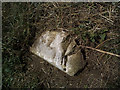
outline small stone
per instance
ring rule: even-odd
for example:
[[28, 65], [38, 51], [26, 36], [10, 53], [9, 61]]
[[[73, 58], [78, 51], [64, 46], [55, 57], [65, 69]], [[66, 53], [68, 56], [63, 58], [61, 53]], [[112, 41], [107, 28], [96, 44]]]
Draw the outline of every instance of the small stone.
[[37, 55], [45, 60], [56, 67], [63, 71], [71, 76], [74, 76], [78, 71], [78, 70], [82, 69], [85, 65], [86, 63], [84, 59], [83, 58], [83, 53], [82, 55], [81, 50], [76, 47], [77, 46], [73, 36], [73, 40], [70, 39], [72, 38], [68, 38], [69, 33], [64, 31], [47, 31], [45, 32], [35, 41], [30, 49], [31, 52]]

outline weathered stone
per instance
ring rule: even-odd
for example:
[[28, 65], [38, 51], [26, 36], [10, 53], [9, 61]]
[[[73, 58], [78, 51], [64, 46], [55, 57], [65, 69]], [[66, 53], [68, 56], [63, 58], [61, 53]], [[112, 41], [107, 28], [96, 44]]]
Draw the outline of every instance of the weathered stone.
[[[80, 49], [78, 49], [75, 41], [70, 38], [68, 38], [68, 32], [60, 31], [47, 31], [45, 32], [39, 37], [38, 38], [34, 43], [30, 49], [31, 52], [37, 55], [47, 61], [61, 70], [65, 72], [71, 76], [72, 76], [85, 66], [86, 63], [84, 59], [83, 58], [83, 54], [82, 54]], [[76, 51], [78, 52], [73, 52]]]

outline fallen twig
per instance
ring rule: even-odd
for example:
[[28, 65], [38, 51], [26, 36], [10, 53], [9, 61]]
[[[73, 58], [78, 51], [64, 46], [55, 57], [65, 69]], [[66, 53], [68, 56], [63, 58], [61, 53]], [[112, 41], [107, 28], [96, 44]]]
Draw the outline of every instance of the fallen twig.
[[90, 49], [103, 53], [107, 54], [118, 57], [120, 58], [120, 55], [115, 54], [110, 52], [108, 52], [98, 49], [87, 46], [80, 45], [80, 47], [82, 47]]

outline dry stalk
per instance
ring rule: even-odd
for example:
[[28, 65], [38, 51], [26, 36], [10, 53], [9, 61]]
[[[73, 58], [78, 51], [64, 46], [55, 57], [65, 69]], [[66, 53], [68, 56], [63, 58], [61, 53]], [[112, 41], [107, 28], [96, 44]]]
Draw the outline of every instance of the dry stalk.
[[102, 18], [106, 19], [109, 23], [113, 25], [114, 21], [100, 14], [99, 14]]
[[108, 52], [98, 49], [87, 46], [80, 45], [80, 47], [91, 49], [99, 52], [107, 54], [118, 57], [120, 58], [120, 55], [115, 54], [110, 52]]
[[115, 38], [112, 38], [108, 39], [104, 41], [95, 47], [97, 48], [103, 45], [104, 43], [113, 39], [117, 39]]

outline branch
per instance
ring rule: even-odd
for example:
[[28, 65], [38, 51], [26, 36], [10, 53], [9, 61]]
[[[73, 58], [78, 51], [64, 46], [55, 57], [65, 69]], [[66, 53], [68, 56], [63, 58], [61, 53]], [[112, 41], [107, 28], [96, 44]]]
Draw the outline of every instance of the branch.
[[107, 54], [118, 57], [120, 58], [120, 55], [119, 55], [112, 53], [108, 52], [98, 49], [87, 46], [84, 46], [80, 45], [80, 47], [82, 47], [90, 49], [103, 53]]

